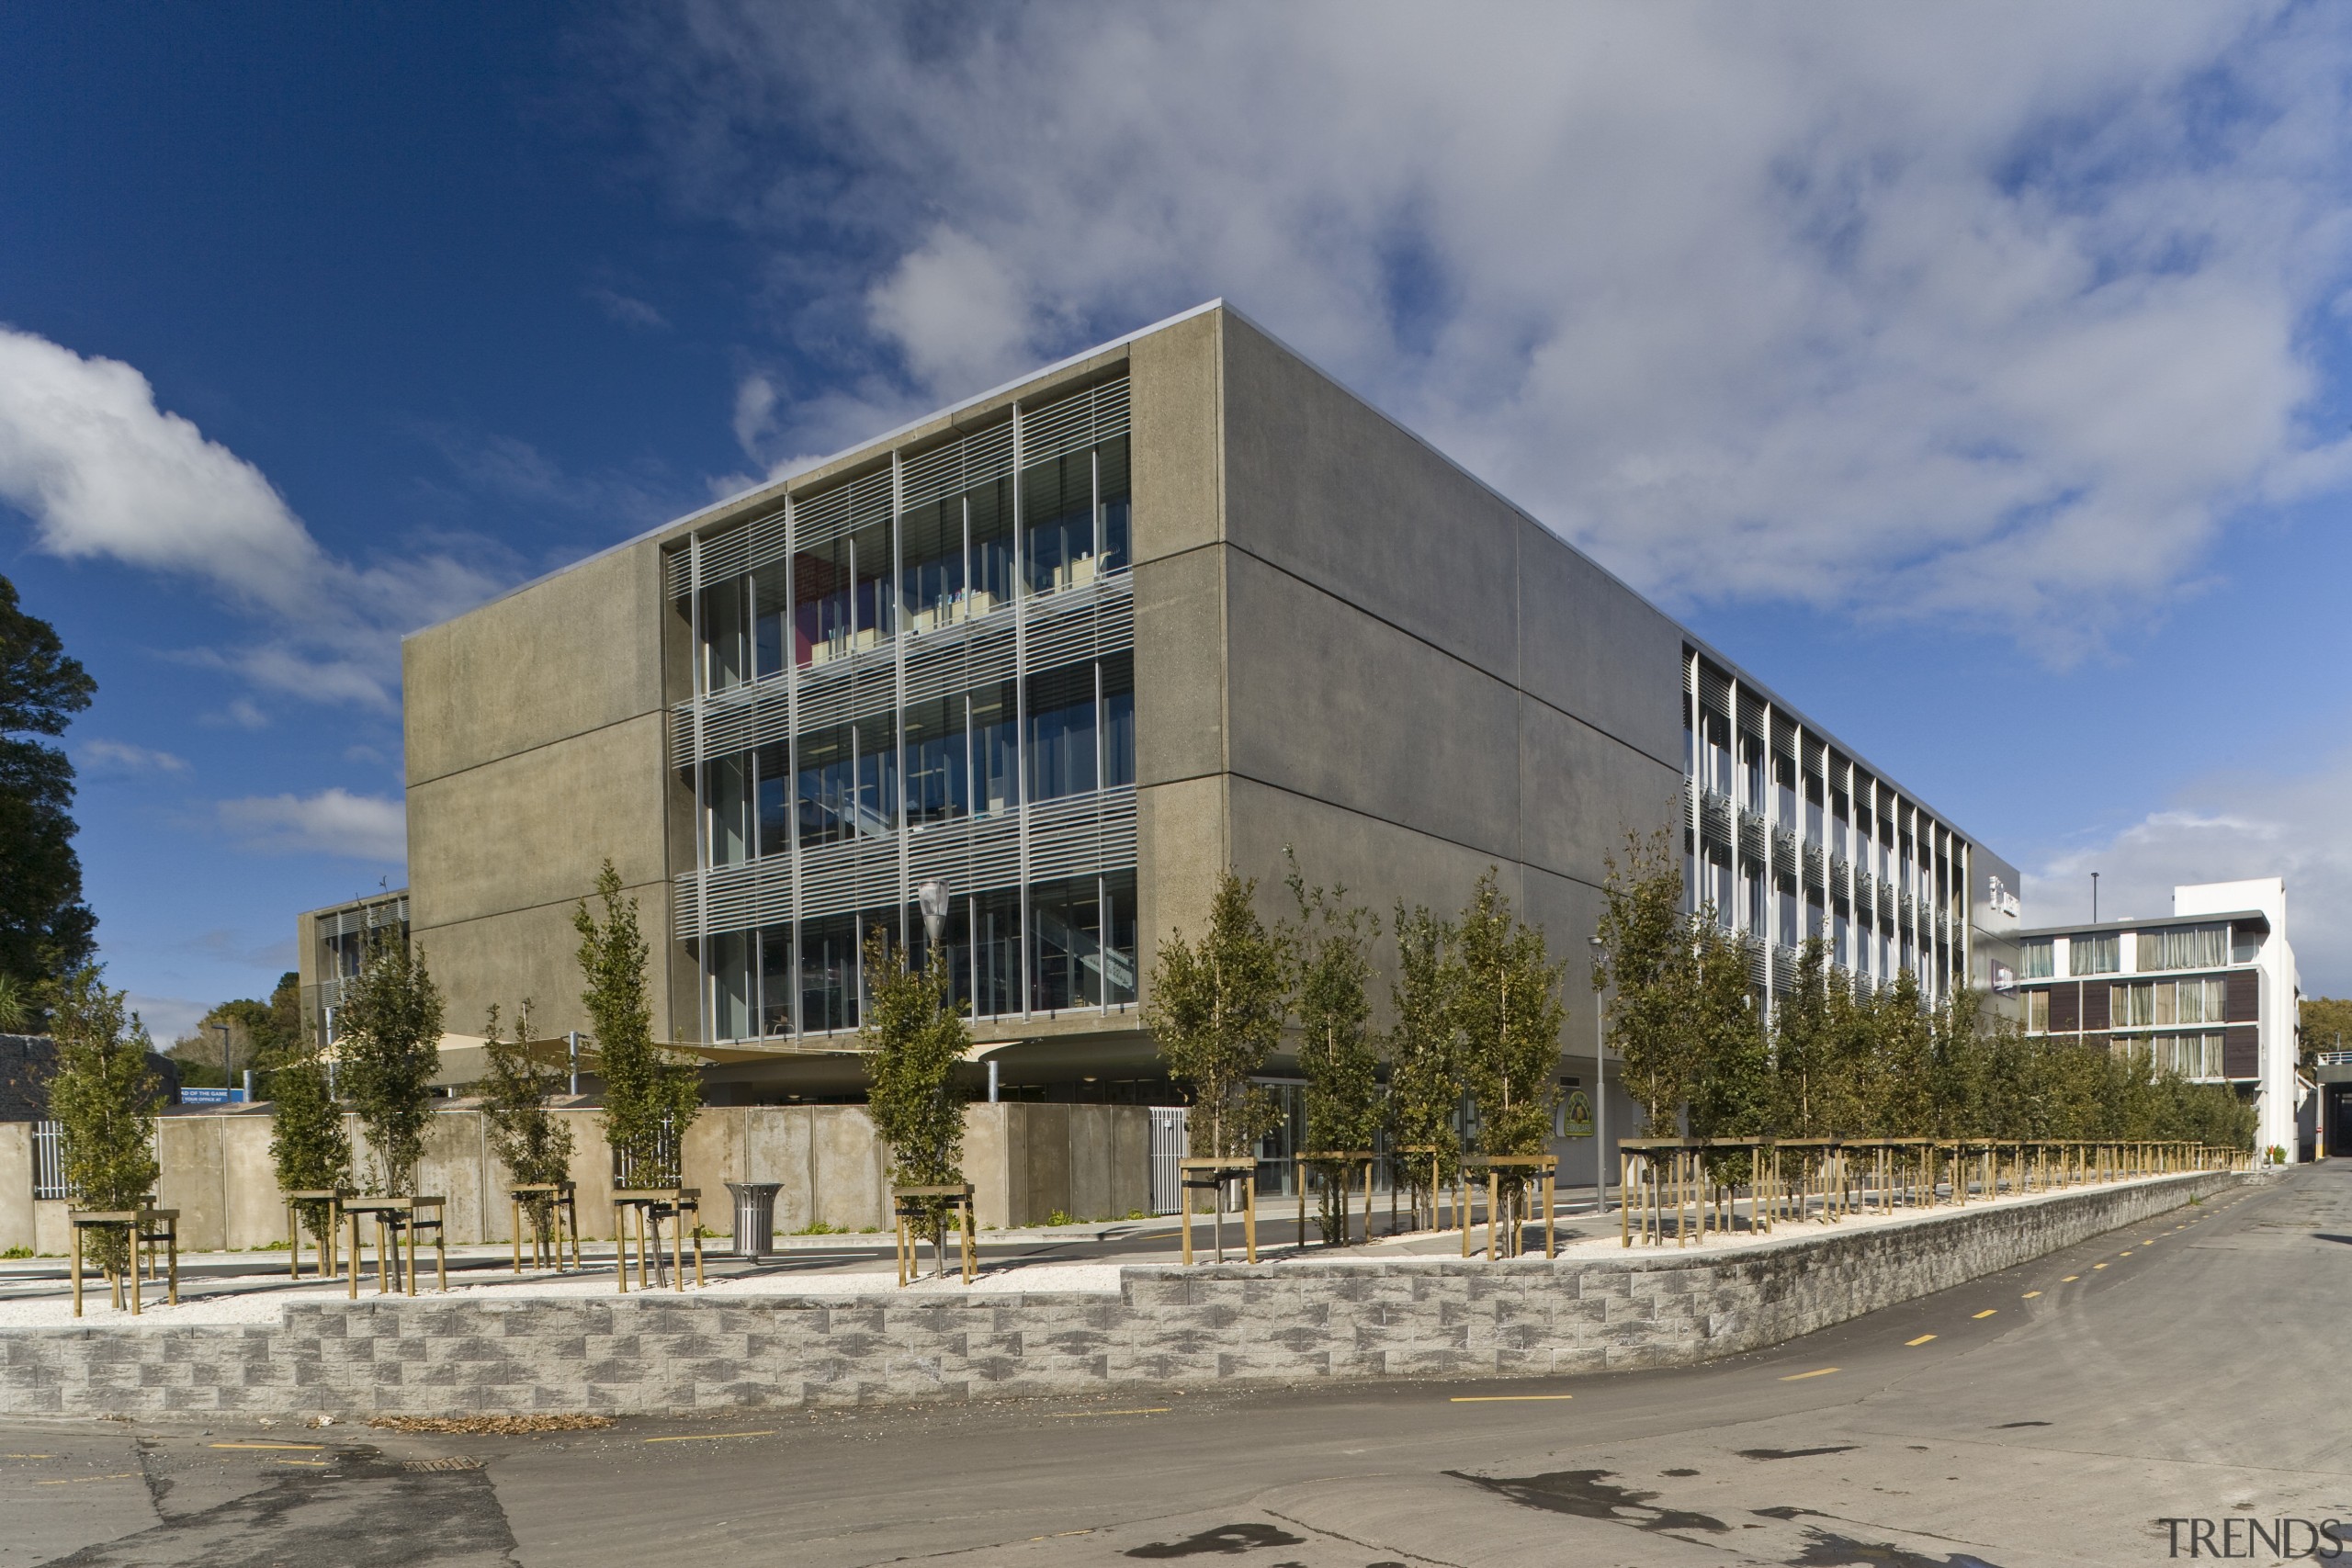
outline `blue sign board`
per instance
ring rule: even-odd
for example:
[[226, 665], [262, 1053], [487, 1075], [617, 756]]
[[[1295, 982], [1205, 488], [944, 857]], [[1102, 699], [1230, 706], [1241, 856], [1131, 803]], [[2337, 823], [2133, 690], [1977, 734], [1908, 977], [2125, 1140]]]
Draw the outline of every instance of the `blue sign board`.
[[180, 1092], [180, 1101], [183, 1105], [243, 1103], [247, 1098], [243, 1089], [227, 1089], [217, 1087], [184, 1087]]

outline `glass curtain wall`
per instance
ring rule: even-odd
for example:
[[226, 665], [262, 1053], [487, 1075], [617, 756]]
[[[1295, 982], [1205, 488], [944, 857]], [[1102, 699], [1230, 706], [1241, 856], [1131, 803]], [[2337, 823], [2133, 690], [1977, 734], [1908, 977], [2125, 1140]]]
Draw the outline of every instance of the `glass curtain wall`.
[[[873, 474], [799, 502], [793, 554], [702, 587], [696, 596], [698, 696], [845, 658], [1008, 609], [1018, 596], [1075, 592], [1128, 567], [1131, 554], [1130, 446], [1124, 434], [1028, 463], [1021, 472], [971, 483], [888, 517], [892, 475]], [[811, 726], [783, 740], [703, 761], [698, 771], [709, 866], [721, 867], [848, 842], [894, 843], [898, 833], [1135, 784], [1133, 655], [1124, 649], [839, 723]], [[979, 1016], [1132, 1004], [1136, 991], [1134, 873], [1125, 872], [959, 895], [940, 942], [955, 996]], [[707, 939], [719, 1038], [854, 1030], [861, 994], [859, 931], [875, 921], [909, 932], [922, 963], [931, 942], [912, 908], [815, 917]], [[1040, 446], [1072, 427], [1039, 414]]]

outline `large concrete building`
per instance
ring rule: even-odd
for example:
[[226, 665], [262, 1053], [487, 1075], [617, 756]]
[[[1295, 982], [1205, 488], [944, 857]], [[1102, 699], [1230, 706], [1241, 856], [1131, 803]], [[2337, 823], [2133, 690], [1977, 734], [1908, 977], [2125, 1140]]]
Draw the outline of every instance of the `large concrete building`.
[[809, 470], [696, 513], [408, 638], [404, 651], [411, 922], [465, 1030], [489, 1002], [533, 998], [548, 1030], [581, 1027], [571, 913], [608, 856], [641, 908], [659, 957], [654, 996], [662, 1032], [710, 1056], [714, 1094], [762, 1099], [855, 1092], [860, 930], [877, 923], [927, 951], [921, 895], [944, 908], [944, 954], [1006, 1093], [1148, 1100], [1165, 1087], [1137, 1015], [1156, 941], [1200, 923], [1222, 867], [1259, 877], [1276, 912], [1287, 847], [1311, 881], [1342, 884], [1368, 902], [1458, 908], [1487, 867], [1572, 966], [1563, 1075], [1590, 1083], [1594, 1018], [1580, 984], [1609, 856], [1630, 834], [1679, 826], [1697, 893], [1762, 940], [1758, 986], [1786, 985], [1794, 944], [1819, 930], [1850, 969], [1875, 981], [1910, 968], [1931, 994], [2015, 964], [2015, 873], [1919, 799], [1529, 515], [1222, 303], [1210, 304], [878, 437]]

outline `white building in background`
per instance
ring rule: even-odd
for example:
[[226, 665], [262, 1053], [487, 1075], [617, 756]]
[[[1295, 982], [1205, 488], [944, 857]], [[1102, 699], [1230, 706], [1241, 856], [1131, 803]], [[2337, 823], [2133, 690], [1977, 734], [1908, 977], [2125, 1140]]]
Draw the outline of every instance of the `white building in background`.
[[2288, 933], [2284, 879], [2273, 877], [2175, 886], [2170, 918], [2123, 919], [2020, 931], [2018, 992], [2024, 1021], [2031, 1033], [2075, 1034], [2114, 1050], [2148, 1052], [2157, 1065], [2197, 1081], [2227, 1082], [2257, 1111], [2259, 1147], [2278, 1146], [2297, 1158], [2299, 974]]

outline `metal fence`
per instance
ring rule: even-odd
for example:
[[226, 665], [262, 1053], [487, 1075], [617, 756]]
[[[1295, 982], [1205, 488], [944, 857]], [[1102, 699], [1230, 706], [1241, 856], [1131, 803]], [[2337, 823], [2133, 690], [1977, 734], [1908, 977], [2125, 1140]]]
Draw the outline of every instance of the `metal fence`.
[[1179, 1163], [1188, 1153], [1188, 1108], [1150, 1108], [1149, 1166], [1150, 1198], [1154, 1215], [1178, 1213], [1182, 1206]]
[[62, 1201], [70, 1196], [64, 1171], [62, 1128], [60, 1122], [50, 1119], [33, 1123], [33, 1196], [36, 1201]]

